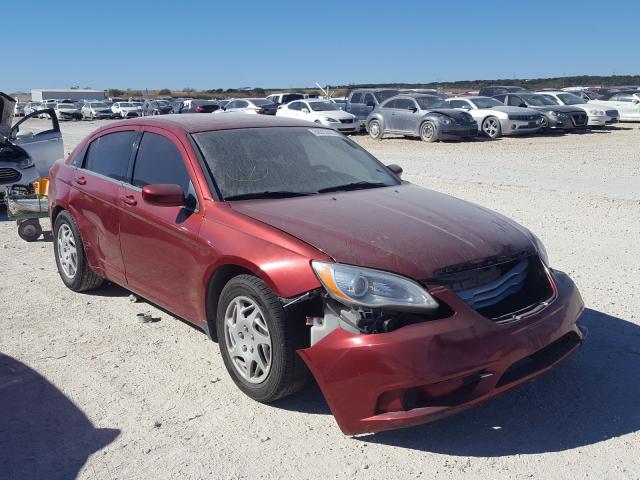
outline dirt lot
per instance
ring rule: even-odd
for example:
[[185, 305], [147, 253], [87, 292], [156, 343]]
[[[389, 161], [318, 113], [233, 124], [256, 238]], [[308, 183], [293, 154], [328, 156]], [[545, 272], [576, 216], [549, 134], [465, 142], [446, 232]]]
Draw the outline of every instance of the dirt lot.
[[[403, 165], [407, 180], [490, 207], [530, 227], [545, 242], [553, 265], [569, 273], [581, 289], [587, 308], [581, 323], [590, 330], [586, 347], [554, 372], [480, 407], [451, 418], [416, 428], [354, 438], [342, 436], [315, 386], [296, 396], [271, 406], [254, 403], [238, 391], [226, 373], [216, 345], [199, 331], [146, 304], [130, 304], [126, 290], [110, 285], [88, 295], [67, 291], [57, 275], [50, 240], [29, 244], [18, 239], [14, 222], [0, 221], [0, 477], [22, 479], [82, 478], [87, 479], [312, 478], [387, 479], [424, 478], [561, 479], [572, 478], [640, 479], [640, 259], [640, 126], [625, 124], [617, 128], [588, 133], [430, 145], [415, 140], [393, 139], [377, 142], [361, 137], [355, 138], [384, 162]], [[63, 123], [67, 152], [100, 122]], [[149, 310], [162, 319], [155, 323], [137, 323], [136, 314]]]

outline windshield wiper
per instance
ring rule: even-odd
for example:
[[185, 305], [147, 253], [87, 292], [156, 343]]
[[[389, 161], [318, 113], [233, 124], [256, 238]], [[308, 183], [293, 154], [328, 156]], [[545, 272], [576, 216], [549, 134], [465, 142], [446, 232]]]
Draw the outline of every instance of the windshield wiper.
[[376, 188], [388, 186], [387, 184], [380, 182], [376, 182], [358, 181], [360, 182], [355, 182], [337, 186], [329, 187], [318, 190], [319, 193], [323, 193], [339, 191], [346, 191], [364, 189]]
[[305, 192], [283, 191], [264, 191], [262, 192], [256, 192], [240, 194], [225, 197], [224, 200], [236, 200], [257, 199], [280, 198], [307, 196], [316, 194], [316, 192]]

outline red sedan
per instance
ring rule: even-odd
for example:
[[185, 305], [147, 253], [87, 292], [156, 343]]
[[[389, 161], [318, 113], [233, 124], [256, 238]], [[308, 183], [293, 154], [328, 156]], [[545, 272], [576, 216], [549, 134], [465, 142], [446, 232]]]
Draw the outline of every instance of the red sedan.
[[217, 341], [229, 374], [241, 390], [255, 400], [267, 403], [298, 391], [313, 373], [341, 429], [348, 434], [379, 431], [427, 422], [477, 404], [549, 370], [580, 347], [584, 336], [576, 324], [584, 305], [570, 277], [549, 267], [545, 248], [531, 231], [485, 208], [401, 181], [401, 167], [384, 165], [352, 141], [331, 129], [290, 119], [234, 114], [216, 116], [191, 114], [127, 120], [98, 129], [51, 169], [50, 206], [56, 263], [63, 282], [75, 292], [97, 288], [107, 278], [196, 325]]

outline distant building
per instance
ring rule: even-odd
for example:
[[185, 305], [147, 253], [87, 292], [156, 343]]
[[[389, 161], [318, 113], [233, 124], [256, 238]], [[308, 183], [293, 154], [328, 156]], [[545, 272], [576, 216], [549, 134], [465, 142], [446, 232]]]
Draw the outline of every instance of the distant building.
[[105, 92], [103, 91], [88, 89], [31, 89], [31, 99], [35, 102], [39, 102], [50, 99], [62, 99], [81, 100], [85, 99], [90, 100], [103, 100], [105, 97]]

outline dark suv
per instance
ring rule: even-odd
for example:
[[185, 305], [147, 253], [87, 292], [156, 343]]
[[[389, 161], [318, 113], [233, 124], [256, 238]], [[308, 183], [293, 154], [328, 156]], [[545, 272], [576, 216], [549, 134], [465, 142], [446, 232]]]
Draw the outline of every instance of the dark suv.
[[482, 87], [479, 92], [479, 96], [485, 96], [492, 97], [496, 95], [511, 93], [522, 93], [530, 91], [522, 87], [514, 86], [488, 86], [486, 87]]
[[347, 98], [345, 109], [348, 112], [356, 116], [360, 122], [362, 128], [364, 127], [366, 119], [371, 112], [375, 108], [381, 103], [389, 98], [398, 95], [401, 91], [394, 89], [358, 89], [350, 92]]

